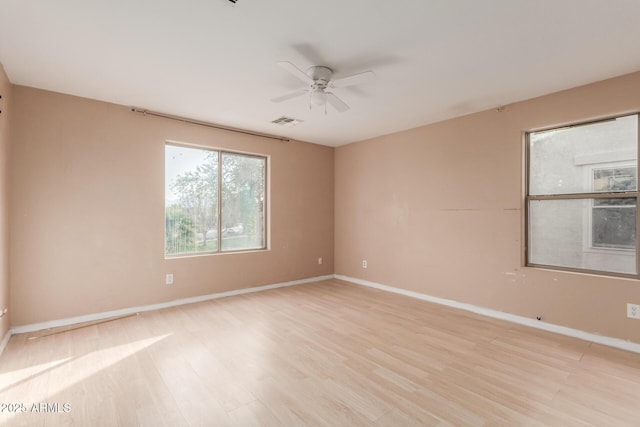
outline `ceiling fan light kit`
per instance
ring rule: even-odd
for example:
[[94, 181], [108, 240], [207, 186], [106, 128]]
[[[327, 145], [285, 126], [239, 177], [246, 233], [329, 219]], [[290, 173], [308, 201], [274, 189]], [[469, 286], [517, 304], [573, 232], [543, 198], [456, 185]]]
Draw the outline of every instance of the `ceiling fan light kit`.
[[327, 93], [326, 93], [322, 91], [311, 91], [310, 94], [310, 104], [313, 105], [318, 106], [322, 106], [326, 104], [327, 100]]
[[309, 93], [309, 98], [310, 110], [313, 106], [320, 107], [324, 107], [326, 112], [326, 104], [328, 103], [339, 112], [344, 112], [349, 110], [349, 106], [332, 92], [327, 91], [327, 88], [339, 88], [369, 82], [375, 79], [375, 74], [369, 71], [334, 80], [330, 80], [333, 74], [333, 70], [325, 66], [313, 66], [308, 69], [306, 73], [301, 70], [290, 62], [283, 61], [276, 63], [282, 68], [303, 82], [308, 85], [308, 89], [301, 90], [278, 97], [272, 99], [272, 102], [279, 103]]

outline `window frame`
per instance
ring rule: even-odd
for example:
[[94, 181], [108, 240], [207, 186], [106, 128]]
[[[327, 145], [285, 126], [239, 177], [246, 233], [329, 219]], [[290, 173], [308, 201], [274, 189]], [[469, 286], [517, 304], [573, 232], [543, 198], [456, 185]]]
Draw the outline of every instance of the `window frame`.
[[[543, 132], [596, 124], [634, 115], [637, 116], [637, 126], [636, 157], [631, 161], [636, 161], [636, 168], [640, 167], [640, 112], [635, 112], [623, 113], [612, 116], [604, 117], [600, 119], [542, 128], [526, 131], [523, 140], [525, 147], [524, 152], [525, 156], [524, 163], [524, 239], [524, 266], [529, 267], [570, 272], [591, 274], [605, 276], [640, 279], [640, 212], [638, 212], [640, 196], [640, 179], [638, 179], [635, 191], [615, 192], [594, 192], [530, 195], [531, 164], [531, 134]], [[636, 202], [636, 253], [635, 257], [636, 273], [627, 273], [543, 264], [534, 263], [530, 261], [531, 230], [530, 225], [531, 214], [530, 209], [531, 202], [549, 200], [585, 200], [592, 199], [591, 204], [598, 199], [619, 199], [622, 198], [634, 198]], [[591, 247], [591, 224], [592, 206], [589, 210], [587, 245]], [[589, 251], [622, 252], [623, 250], [615, 248], [590, 248]], [[632, 249], [628, 249], [623, 252], [629, 253]], [[588, 187], [593, 190], [592, 186]]]
[[[217, 197], [216, 204], [218, 218], [217, 225], [217, 231], [218, 241], [216, 250], [196, 252], [183, 252], [172, 254], [167, 254], [166, 223], [166, 216], [167, 208], [165, 199], [164, 228], [164, 259], [170, 259], [203, 256], [266, 251], [270, 250], [270, 217], [269, 213], [270, 205], [270, 162], [271, 160], [269, 155], [247, 152], [231, 150], [223, 148], [205, 146], [168, 140], [163, 145], [165, 152], [165, 163], [166, 161], [166, 147], [171, 146], [217, 153], [218, 168], [217, 169]], [[263, 246], [256, 248], [238, 249], [222, 250], [222, 188], [223, 184], [222, 179], [222, 162], [223, 154], [238, 155], [250, 158], [264, 159], [264, 177], [263, 228], [262, 232], [263, 236]], [[164, 172], [166, 181], [166, 162]]]

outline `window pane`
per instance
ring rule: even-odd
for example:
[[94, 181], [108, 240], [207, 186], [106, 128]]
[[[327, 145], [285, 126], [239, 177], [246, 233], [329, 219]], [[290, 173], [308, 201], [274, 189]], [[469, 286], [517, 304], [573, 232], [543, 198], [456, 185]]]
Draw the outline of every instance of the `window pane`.
[[637, 184], [636, 167], [626, 166], [628, 167], [619, 167], [599, 168], [593, 170], [593, 191], [598, 192], [635, 191], [637, 188]]
[[592, 246], [600, 248], [635, 249], [636, 245], [636, 212], [635, 199], [606, 199], [606, 201], [616, 203], [608, 206], [603, 205], [595, 206], [592, 210]]
[[[540, 132], [529, 133], [529, 195], [582, 193], [606, 191], [635, 191], [637, 184], [636, 164], [638, 139], [637, 128], [638, 123], [637, 115], [591, 124]], [[624, 166], [616, 166], [604, 168], [595, 166], [599, 164], [624, 162]]]
[[218, 209], [217, 205], [218, 195], [218, 152], [170, 145], [166, 145], [165, 152], [165, 211], [165, 255], [175, 255], [218, 251]]
[[[636, 198], [612, 199], [625, 201], [609, 207], [594, 207], [594, 199], [536, 200], [529, 202], [529, 245], [528, 262], [534, 264], [632, 274], [636, 274], [636, 243], [635, 239], [636, 207]], [[627, 204], [629, 200], [633, 201], [632, 205]]]
[[265, 190], [266, 158], [222, 152], [222, 199], [222, 232], [221, 247], [223, 251], [258, 249], [265, 247]]

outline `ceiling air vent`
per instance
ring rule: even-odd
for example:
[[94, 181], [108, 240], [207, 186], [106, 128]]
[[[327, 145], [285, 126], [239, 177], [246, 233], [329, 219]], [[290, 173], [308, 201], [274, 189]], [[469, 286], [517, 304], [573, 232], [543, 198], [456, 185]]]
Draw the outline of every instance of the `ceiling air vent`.
[[292, 118], [284, 116], [281, 117], [276, 119], [271, 122], [272, 123], [284, 126], [288, 126], [289, 127], [294, 126], [302, 122], [302, 120]]

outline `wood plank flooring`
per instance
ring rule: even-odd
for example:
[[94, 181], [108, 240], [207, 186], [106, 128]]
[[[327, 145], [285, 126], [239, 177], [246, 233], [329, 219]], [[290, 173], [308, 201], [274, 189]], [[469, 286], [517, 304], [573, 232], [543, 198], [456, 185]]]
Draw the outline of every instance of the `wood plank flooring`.
[[[394, 294], [332, 280], [232, 297], [151, 312], [53, 335], [27, 334], [13, 336], [0, 360], [0, 423], [15, 426], [332, 426], [539, 426], [640, 426], [640, 355], [512, 324]], [[25, 413], [9, 412], [8, 404], [24, 405]]]

